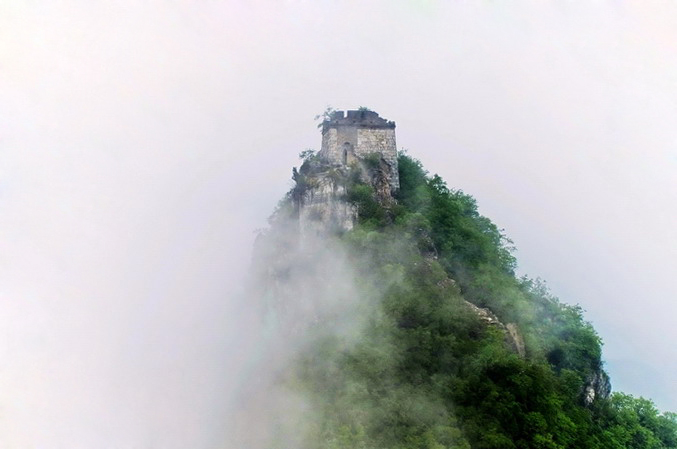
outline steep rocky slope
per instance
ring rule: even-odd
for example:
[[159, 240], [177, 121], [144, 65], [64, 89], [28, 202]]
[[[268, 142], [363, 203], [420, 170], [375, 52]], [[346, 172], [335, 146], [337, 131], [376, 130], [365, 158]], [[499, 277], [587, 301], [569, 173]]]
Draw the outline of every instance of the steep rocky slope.
[[[256, 287], [262, 300], [262, 313], [274, 329], [269, 359], [278, 361], [269, 377], [277, 389], [294, 395], [293, 408], [288, 400], [279, 400], [254, 416], [268, 415], [271, 423], [284, 414], [286, 424], [271, 434], [269, 447], [353, 448], [677, 448], [677, 416], [658, 412], [650, 401], [612, 392], [603, 366], [600, 337], [584, 319], [580, 307], [566, 305], [550, 294], [541, 281], [515, 277], [515, 261], [508, 238], [489, 220], [479, 214], [474, 199], [460, 191], [450, 190], [438, 176], [430, 176], [415, 159], [400, 153], [392, 163], [392, 146], [369, 146], [359, 139], [360, 130], [376, 125], [389, 136], [395, 124], [352, 113], [352, 122], [342, 115], [336, 128], [324, 123], [323, 149], [319, 153], [305, 152], [303, 165], [292, 173], [296, 183], [272, 219], [270, 229], [259, 239], [256, 261]], [[341, 147], [341, 138], [325, 138], [332, 129], [349, 144]]]

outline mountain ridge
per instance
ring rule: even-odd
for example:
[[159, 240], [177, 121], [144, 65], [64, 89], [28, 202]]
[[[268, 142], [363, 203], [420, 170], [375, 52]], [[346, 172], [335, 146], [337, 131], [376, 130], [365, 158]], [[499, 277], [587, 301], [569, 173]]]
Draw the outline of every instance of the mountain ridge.
[[[304, 436], [297, 447], [348, 448], [677, 448], [677, 415], [659, 412], [649, 400], [611, 392], [609, 378], [603, 368], [601, 340], [579, 306], [568, 306], [552, 296], [541, 281], [516, 277], [511, 242], [494, 223], [478, 213], [475, 199], [461, 191], [449, 189], [439, 176], [427, 174], [420, 163], [406, 154], [398, 154], [396, 166], [379, 151], [362, 148], [361, 153], [335, 152], [333, 160], [326, 151], [304, 153], [302, 167], [294, 172], [295, 184], [272, 219], [270, 233], [259, 243], [274, 250], [259, 263], [266, 267], [279, 263], [274, 272], [267, 271], [261, 284], [268, 298], [279, 298], [272, 307], [279, 322], [293, 323], [290, 334], [302, 342], [286, 367], [283, 384], [302, 397], [313, 414], [298, 422]], [[288, 242], [282, 249], [276, 239]], [[337, 260], [346, 265], [337, 270]], [[284, 446], [281, 436], [276, 444]]]

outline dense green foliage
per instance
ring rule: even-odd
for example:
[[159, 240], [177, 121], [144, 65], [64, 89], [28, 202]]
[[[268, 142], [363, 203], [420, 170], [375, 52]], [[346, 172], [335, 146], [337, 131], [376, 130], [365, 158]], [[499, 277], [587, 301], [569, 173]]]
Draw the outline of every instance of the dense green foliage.
[[[383, 207], [374, 200], [372, 188], [358, 182], [350, 186], [347, 199], [359, 207], [360, 226], [341, 237], [357, 266], [359, 288], [376, 304], [357, 342], [337, 337], [325, 337], [303, 355], [298, 374], [300, 388], [307, 392], [318, 412], [310, 437], [314, 447], [331, 449], [346, 448], [440, 449], [445, 448], [507, 449], [514, 448], [677, 448], [677, 414], [661, 414], [650, 401], [616, 393], [606, 398], [607, 377], [602, 368], [601, 341], [592, 326], [584, 320], [581, 308], [560, 303], [539, 281], [514, 277], [515, 264], [510, 242], [492, 222], [478, 213], [476, 200], [461, 191], [450, 190], [439, 176], [429, 176], [417, 161], [403, 154], [399, 160], [401, 188], [395, 205]], [[519, 356], [508, 343], [504, 329], [486, 324], [466, 302], [491, 310], [502, 323], [514, 323], [525, 342], [526, 356]], [[597, 390], [597, 398], [585, 403], [586, 386]]]

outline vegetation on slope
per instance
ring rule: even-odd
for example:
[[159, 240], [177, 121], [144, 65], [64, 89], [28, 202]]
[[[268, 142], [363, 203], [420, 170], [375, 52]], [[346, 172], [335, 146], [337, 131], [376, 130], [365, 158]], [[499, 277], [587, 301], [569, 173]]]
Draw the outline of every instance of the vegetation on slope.
[[[618, 393], [606, 397], [608, 380], [602, 366], [601, 340], [591, 325], [583, 319], [581, 308], [560, 303], [539, 281], [514, 277], [515, 263], [510, 242], [492, 222], [478, 213], [475, 200], [464, 192], [450, 190], [440, 177], [428, 175], [417, 161], [404, 154], [399, 158], [400, 184], [396, 205], [385, 210], [375, 201], [370, 186], [353, 181], [347, 198], [358, 206], [360, 225], [341, 237], [360, 273], [357, 281], [365, 296], [379, 302], [356, 344], [335, 336], [323, 338], [300, 358], [297, 388], [307, 392], [317, 413], [309, 438], [311, 447], [331, 449], [346, 448], [466, 448], [485, 449], [538, 448], [677, 448], [677, 414], [660, 413], [651, 401]], [[526, 357], [521, 357], [506, 344], [504, 332], [483, 322], [465, 301], [490, 310], [504, 323], [515, 323], [525, 341]], [[596, 382], [597, 398], [585, 402], [586, 389]]]

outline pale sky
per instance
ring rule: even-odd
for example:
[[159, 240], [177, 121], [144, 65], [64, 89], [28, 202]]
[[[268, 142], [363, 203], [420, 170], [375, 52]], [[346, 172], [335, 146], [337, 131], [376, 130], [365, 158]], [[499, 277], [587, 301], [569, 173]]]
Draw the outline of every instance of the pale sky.
[[540, 2], [328, 1], [122, 2], [107, 6], [85, 2], [0, 2], [0, 446], [9, 448], [218, 447], [232, 375], [231, 358], [247, 330], [232, 321], [232, 300], [241, 286], [254, 235], [290, 185], [291, 170], [301, 150], [320, 147], [320, 135], [312, 118], [328, 105], [343, 109], [366, 106], [397, 122], [397, 142], [450, 184], [476, 197], [482, 211], [514, 240], [521, 273], [543, 278], [564, 302], [581, 304], [605, 341], [604, 352], [614, 389], [652, 398], [660, 407], [677, 411], [677, 284], [677, 27], [677, 4], [666, 2]]

